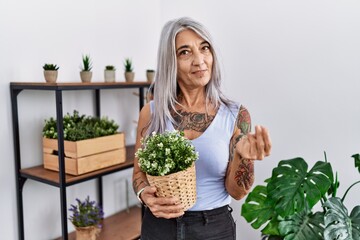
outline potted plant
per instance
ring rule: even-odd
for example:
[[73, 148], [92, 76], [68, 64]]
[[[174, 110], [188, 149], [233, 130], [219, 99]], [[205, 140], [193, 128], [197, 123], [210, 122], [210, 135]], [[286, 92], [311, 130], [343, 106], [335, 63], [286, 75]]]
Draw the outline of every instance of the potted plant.
[[132, 60], [130, 58], [126, 58], [124, 62], [124, 64], [125, 78], [126, 82], [133, 82], [134, 80], [135, 72], [134, 74], [133, 69]]
[[[65, 172], [72, 175], [78, 175], [82, 174], [124, 162], [126, 158], [125, 141], [125, 134], [117, 131], [119, 126], [112, 120], [110, 120], [106, 117], [99, 118], [91, 116], [80, 115], [75, 109], [71, 116], [68, 112], [63, 118], [63, 126], [64, 148], [66, 164], [65, 165]], [[51, 170], [58, 171], [58, 145], [57, 120], [51, 117], [45, 120], [45, 124], [43, 128], [43, 152], [44, 168]]]
[[58, 73], [58, 71], [59, 67], [55, 64], [45, 64], [43, 65], [44, 75], [46, 82], [51, 83], [55, 83], [57, 79]]
[[147, 81], [149, 82], [153, 82], [154, 80], [155, 74], [155, 70], [151, 69], [147, 69], [146, 72]]
[[90, 201], [89, 196], [83, 201], [76, 199], [77, 204], [75, 205], [72, 204], [70, 210], [71, 214], [69, 218], [76, 230], [76, 240], [96, 240], [101, 231], [101, 227], [102, 227], [101, 223], [102, 219], [103, 221], [104, 213], [101, 206], [97, 205], [95, 201]]
[[83, 82], [91, 82], [92, 76], [92, 71], [91, 73], [92, 67], [92, 63], [91, 59], [89, 55], [83, 55], [82, 58], [82, 64], [84, 64], [80, 67], [81, 69], [80, 75], [82, 83]]
[[[360, 239], [360, 206], [354, 207], [350, 214], [344, 204], [345, 197], [351, 188], [360, 182], [356, 182], [349, 187], [342, 198], [337, 197], [337, 192], [339, 185], [337, 173], [334, 175], [331, 165], [327, 160], [325, 155], [325, 161], [318, 161], [308, 172], [308, 165], [303, 158], [296, 158], [280, 161], [277, 167], [273, 169], [271, 178], [267, 179], [264, 185], [258, 185], [250, 192], [242, 206], [241, 215], [250, 223], [253, 228], [257, 229], [264, 226], [261, 231], [263, 235], [268, 235], [270, 239], [312, 240], [323, 239], [327, 240], [340, 239], [353, 240]], [[355, 162], [355, 167], [360, 171], [360, 155], [356, 154], [352, 156]], [[322, 210], [318, 211], [313, 210], [317, 206], [322, 207]]]
[[105, 65], [104, 76], [105, 82], [115, 82], [115, 74], [116, 68], [112, 65], [107, 65], [106, 67]]
[[188, 209], [195, 204], [196, 198], [196, 187], [195, 166], [194, 162], [198, 159], [198, 154], [189, 140], [184, 137], [184, 133], [179, 131], [167, 131], [161, 134], [157, 134], [154, 132], [141, 140], [142, 147], [138, 149], [135, 154], [138, 159], [139, 166], [143, 172], [145, 172], [150, 185], [157, 187], [157, 195], [166, 197], [171, 196], [177, 196], [182, 202], [184, 206], [184, 211]]

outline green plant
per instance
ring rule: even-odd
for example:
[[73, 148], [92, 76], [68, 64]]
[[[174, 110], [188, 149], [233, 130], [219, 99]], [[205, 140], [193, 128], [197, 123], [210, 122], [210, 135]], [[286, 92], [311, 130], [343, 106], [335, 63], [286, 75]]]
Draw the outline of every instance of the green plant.
[[90, 56], [91, 55], [84, 55], [82, 56], [82, 60], [83, 66], [81, 68], [82, 71], [91, 71], [92, 69], [92, 62]]
[[155, 72], [155, 70], [151, 69], [147, 69], [146, 72]]
[[131, 72], [133, 71], [132, 60], [130, 58], [126, 58], [124, 62], [124, 68], [125, 72]]
[[[72, 141], [76, 141], [104, 136], [112, 135], [117, 133], [118, 125], [113, 121], [115, 120], [110, 120], [106, 117], [100, 118], [90, 116], [80, 115], [78, 111], [74, 110], [73, 115], [70, 115], [68, 112], [63, 118], [63, 124], [64, 140]], [[50, 119], [45, 119], [45, 124], [43, 128], [43, 137], [54, 139], [57, 139], [58, 135], [57, 130], [57, 123], [55, 119], [51, 117]]]
[[115, 71], [117, 69], [112, 65], [107, 65], [106, 67], [105, 65], [105, 70], [111, 70]]
[[55, 64], [44, 64], [43, 69], [46, 70], [52, 71], [56, 71], [60, 68]]
[[104, 213], [101, 207], [102, 206], [97, 205], [95, 201], [90, 201], [89, 195], [84, 201], [82, 201], [78, 199], [76, 199], [77, 205], [71, 205], [71, 208], [68, 210], [73, 213], [71, 215], [69, 218], [73, 225], [77, 227], [82, 227], [95, 226], [101, 227], [100, 223], [104, 216]]
[[140, 140], [143, 148], [139, 148], [135, 154], [139, 161], [139, 165], [142, 171], [154, 176], [162, 176], [184, 170], [192, 165], [192, 163], [198, 159], [198, 153], [196, 152], [194, 147], [189, 140], [184, 137], [184, 133], [179, 131], [167, 131], [162, 134], [157, 134], [154, 132], [150, 135]]
[[[354, 207], [349, 216], [348, 211], [343, 203], [347, 194], [351, 188], [360, 182], [356, 182], [349, 187], [341, 199], [336, 196], [339, 185], [337, 174], [334, 175], [331, 164], [328, 162], [325, 153], [325, 161], [318, 161], [308, 172], [308, 165], [303, 158], [296, 158], [280, 161], [277, 167], [273, 169], [271, 178], [265, 181], [266, 185], [258, 185], [250, 192], [242, 206], [241, 214], [251, 225], [255, 230], [265, 225], [261, 231], [264, 235], [279, 236], [286, 240], [315, 240], [320, 239], [331, 240], [335, 239], [352, 240], [360, 239], [360, 206]], [[358, 153], [352, 156], [355, 162], [355, 166], [360, 173], [360, 157]], [[312, 209], [319, 204], [323, 209], [316, 212]]]

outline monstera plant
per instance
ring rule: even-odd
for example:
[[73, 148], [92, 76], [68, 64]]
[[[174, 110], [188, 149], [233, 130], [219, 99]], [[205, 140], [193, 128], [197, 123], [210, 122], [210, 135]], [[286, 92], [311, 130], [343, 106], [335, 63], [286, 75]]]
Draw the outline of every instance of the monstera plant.
[[[339, 184], [337, 173], [334, 175], [331, 164], [327, 161], [325, 153], [325, 161], [318, 161], [309, 171], [307, 162], [302, 158], [297, 158], [280, 161], [277, 167], [273, 169], [271, 178], [265, 180], [266, 185], [258, 185], [250, 192], [242, 206], [241, 214], [251, 225], [255, 229], [262, 227], [261, 232], [265, 235], [269, 235], [268, 239], [301, 240], [360, 240], [360, 205], [353, 208], [350, 214], [344, 204], [345, 197], [351, 188], [360, 182], [358, 181], [349, 186], [342, 198], [337, 197], [337, 191]], [[355, 162], [355, 167], [360, 172], [360, 155], [356, 154], [352, 156]]]

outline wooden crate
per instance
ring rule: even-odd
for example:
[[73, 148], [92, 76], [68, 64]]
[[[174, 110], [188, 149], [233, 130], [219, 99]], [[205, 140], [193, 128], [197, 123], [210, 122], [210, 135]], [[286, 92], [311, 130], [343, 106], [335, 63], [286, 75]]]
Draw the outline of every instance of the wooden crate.
[[[74, 142], [70, 141], [64, 141], [65, 163], [65, 173], [73, 175], [78, 175], [125, 162], [126, 158], [125, 137], [123, 132], [118, 134]], [[58, 171], [58, 144], [57, 139], [53, 139], [43, 138], [43, 154], [44, 168], [52, 170]]]

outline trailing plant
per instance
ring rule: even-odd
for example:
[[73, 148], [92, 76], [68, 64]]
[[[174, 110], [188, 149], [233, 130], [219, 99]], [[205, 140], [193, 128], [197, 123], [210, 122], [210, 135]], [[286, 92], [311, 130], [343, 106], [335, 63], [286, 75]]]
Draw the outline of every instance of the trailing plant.
[[150, 135], [141, 139], [142, 147], [138, 149], [135, 154], [139, 161], [139, 165], [142, 171], [154, 176], [162, 176], [181, 171], [186, 169], [192, 165], [198, 158], [198, 153], [196, 152], [194, 147], [189, 140], [185, 138], [183, 131], [167, 131], [161, 134], [158, 134], [154, 132]]
[[44, 70], [51, 71], [56, 71], [60, 68], [55, 64], [44, 64], [43, 67]]
[[112, 65], [107, 65], [106, 67], [105, 65], [105, 70], [110, 70], [111, 72], [111, 70], [115, 71], [117, 69]]
[[84, 201], [82, 201], [78, 199], [76, 199], [77, 204], [75, 205], [72, 204], [70, 209], [68, 210], [72, 213], [69, 218], [73, 225], [77, 227], [83, 227], [96, 226], [101, 227], [101, 221], [104, 217], [104, 213], [101, 207], [102, 206], [97, 205], [95, 201], [90, 201], [89, 195]]
[[125, 72], [131, 72], [133, 71], [132, 60], [130, 58], [126, 58], [124, 62], [124, 68]]
[[[350, 189], [360, 182], [356, 182], [349, 187], [342, 198], [337, 197], [337, 192], [339, 185], [337, 173], [334, 175], [331, 164], [328, 162], [325, 153], [325, 161], [318, 161], [309, 171], [307, 162], [302, 158], [296, 158], [280, 161], [277, 167], [273, 169], [271, 178], [267, 179], [264, 185], [258, 185], [250, 192], [242, 206], [241, 214], [251, 225], [255, 230], [263, 226], [261, 230], [262, 234], [273, 236], [279, 236], [283, 239], [288, 240], [323, 240], [321, 239], [330, 240], [338, 239], [349, 240], [356, 240], [360, 239], [360, 206], [354, 207], [350, 214], [344, 204], [345, 198]], [[360, 158], [359, 154], [354, 154], [355, 167], [360, 173]], [[319, 204], [323, 209], [320, 211], [314, 211], [313, 208]]]
[[82, 58], [82, 62], [83, 64], [81, 68], [82, 71], [91, 71], [92, 69], [92, 62], [90, 56], [91, 55], [83, 55]]
[[[116, 134], [119, 126], [113, 121], [115, 120], [110, 120], [106, 117], [99, 118], [90, 116], [80, 115], [78, 111], [74, 110], [73, 115], [70, 115], [68, 112], [63, 118], [63, 126], [64, 140], [72, 141], [76, 141], [88, 139]], [[43, 128], [43, 136], [47, 138], [56, 139], [58, 138], [57, 127], [57, 121], [52, 117], [45, 120], [45, 124]]]

